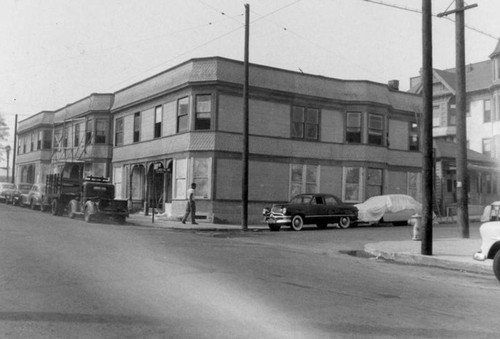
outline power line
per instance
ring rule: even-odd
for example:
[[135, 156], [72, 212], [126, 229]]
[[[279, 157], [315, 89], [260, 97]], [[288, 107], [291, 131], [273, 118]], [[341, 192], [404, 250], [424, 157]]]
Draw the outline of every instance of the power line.
[[[422, 11], [420, 10], [407, 7], [389, 3], [383, 1], [367, 0], [362, 0], [360, 1], [369, 2], [378, 5], [380, 5], [397, 9], [402, 10], [418, 13], [422, 14]], [[498, 40], [500, 39], [500, 37], [496, 36], [492, 34], [471, 26], [465, 24], [465, 28], [486, 36], [493, 39]], [[455, 20], [449, 17], [443, 17], [443, 18], [452, 22], [455, 22]], [[438, 17], [438, 15], [436, 14], [432, 14], [433, 17]], [[451, 5], [447, 7], [449, 8], [452, 5], [450, 4]]]

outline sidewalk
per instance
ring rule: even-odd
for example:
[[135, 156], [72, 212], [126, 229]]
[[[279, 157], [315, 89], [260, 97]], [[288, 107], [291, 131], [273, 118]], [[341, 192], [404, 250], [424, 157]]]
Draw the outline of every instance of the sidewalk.
[[[492, 267], [492, 260], [487, 260], [483, 262], [472, 259], [473, 254], [479, 250], [481, 245], [481, 240], [478, 236], [467, 239], [456, 238], [442, 239], [433, 239], [432, 250], [433, 256], [421, 255], [421, 241], [408, 240], [406, 241], [390, 241], [374, 243], [369, 243], [364, 246], [364, 251], [376, 257], [403, 263], [423, 265], [480, 273], [493, 274]], [[162, 227], [171, 229], [201, 231], [241, 231], [241, 225], [215, 224], [207, 221], [199, 220], [197, 225], [193, 225], [189, 222], [183, 224], [178, 220], [173, 220], [167, 217], [159, 215], [155, 215], [154, 223], [152, 223], [152, 216], [145, 216], [142, 214], [133, 214], [127, 219], [128, 223], [141, 226], [156, 227]], [[267, 225], [248, 225], [248, 231], [264, 231], [268, 230]], [[476, 217], [471, 217], [471, 221], [475, 218]]]

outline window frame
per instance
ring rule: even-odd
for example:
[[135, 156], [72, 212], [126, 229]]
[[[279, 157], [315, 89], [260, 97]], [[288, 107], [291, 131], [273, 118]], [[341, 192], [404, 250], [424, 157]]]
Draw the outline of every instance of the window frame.
[[[343, 167], [342, 186], [342, 201], [352, 203], [358, 203], [362, 201], [364, 186], [364, 180], [363, 182], [364, 174], [364, 167], [348, 166]], [[357, 176], [357, 182], [347, 182], [347, 178], [351, 177], [348, 172], [351, 170], [355, 170], [358, 171]], [[354, 186], [354, 184], [356, 189], [353, 191], [358, 193], [356, 197], [351, 194], [347, 197], [348, 190], [348, 186]]]
[[159, 105], [155, 107], [154, 112], [154, 138], [160, 138], [162, 135], [163, 107], [162, 105]]
[[[199, 94], [195, 96], [195, 123], [194, 130], [211, 130], [212, 114], [212, 94]], [[208, 98], [208, 103], [199, 100], [202, 98]]]
[[[290, 171], [289, 178], [289, 201], [298, 194], [312, 193], [311, 194], [319, 193], [320, 181], [320, 165], [310, 164], [297, 164], [291, 163], [289, 170]], [[295, 173], [300, 171], [299, 180], [295, 180]], [[312, 171], [314, 171], [314, 178], [311, 178], [312, 174]]]
[[[491, 105], [491, 100], [489, 99], [484, 99], [483, 102], [483, 123], [488, 123], [492, 122]], [[488, 105], [488, 110], [487, 108]]]
[[186, 97], [179, 98], [177, 101], [176, 116], [176, 133], [181, 133], [190, 131], [189, 130], [189, 117], [190, 103], [189, 96], [184, 96]]
[[[319, 108], [310, 107], [308, 106], [292, 105], [291, 110], [291, 133], [290, 131], [291, 138], [296, 139], [310, 141], [316, 141], [320, 140], [320, 120], [321, 112]], [[301, 113], [301, 117], [297, 120], [297, 113]], [[312, 137], [310, 131], [314, 131]]]
[[135, 112], [133, 118], [133, 142], [135, 143], [140, 142], [140, 138], [141, 122], [141, 112]]
[[[95, 128], [95, 144], [105, 144], [107, 143], [108, 121], [107, 119], [98, 118], [96, 119]], [[101, 124], [103, 128], [101, 131], [99, 128]]]
[[420, 149], [420, 138], [419, 127], [418, 122], [413, 121], [415, 122], [409, 122], [409, 140], [408, 149], [411, 151], [419, 151]]
[[[363, 144], [363, 121], [361, 112], [349, 111], [351, 112], [346, 112], [345, 137], [345, 142], [349, 144]], [[354, 117], [356, 116], [357, 124], [351, 125]]]
[[[384, 115], [380, 114], [372, 113], [368, 113], [367, 130], [367, 145], [385, 146], [385, 136], [384, 138], [385, 130], [385, 122]], [[380, 129], [371, 127], [372, 119], [380, 119]]]
[[[120, 117], [115, 120], [115, 146], [122, 146], [124, 143], [124, 117]], [[120, 126], [120, 128], [117, 127]]]

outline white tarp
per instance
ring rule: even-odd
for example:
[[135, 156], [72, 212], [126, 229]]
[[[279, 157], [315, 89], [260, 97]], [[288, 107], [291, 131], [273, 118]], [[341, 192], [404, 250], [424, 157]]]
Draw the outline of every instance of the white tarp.
[[422, 214], [422, 205], [410, 196], [401, 194], [392, 194], [390, 195], [381, 195], [372, 197], [362, 203], [354, 205], [358, 208], [358, 220], [362, 222], [377, 222], [382, 218], [385, 213], [395, 213], [406, 210], [415, 210], [415, 213]]

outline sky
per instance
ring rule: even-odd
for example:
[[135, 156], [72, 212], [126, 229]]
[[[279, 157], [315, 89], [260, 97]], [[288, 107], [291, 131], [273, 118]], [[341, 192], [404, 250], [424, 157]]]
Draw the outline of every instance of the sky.
[[[1, 0], [0, 12], [0, 113], [11, 127], [9, 141], [13, 148], [14, 120], [17, 113], [19, 121], [44, 110], [56, 110], [94, 93], [112, 93], [192, 58], [211, 56], [220, 56], [243, 61], [244, 47], [244, 4], [250, 4], [250, 37], [249, 60], [253, 63], [341, 79], [361, 79], [384, 83], [394, 79], [400, 81], [400, 90], [408, 90], [410, 77], [417, 76], [422, 65], [422, 0], [146, 0]], [[479, 6], [468, 10], [465, 16], [466, 64], [487, 60], [500, 38], [500, 0], [477, 0], [465, 3]], [[433, 17], [433, 67], [441, 69], [455, 67], [455, 15], [444, 18]], [[434, 15], [456, 7], [453, 0], [434, 0], [431, 8]], [[5, 167], [5, 161], [0, 161], [0, 167]]]

